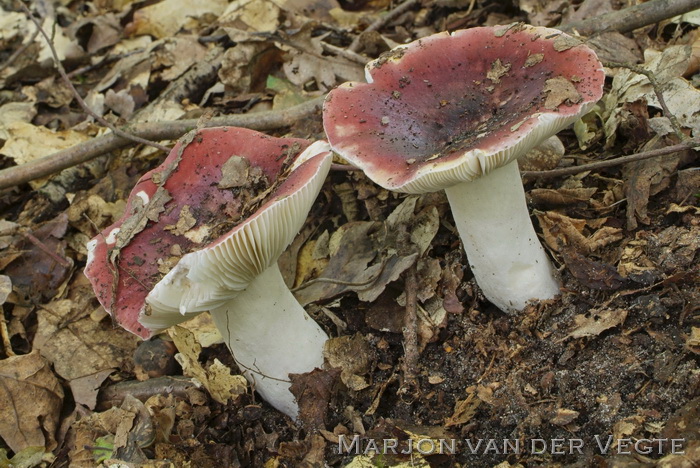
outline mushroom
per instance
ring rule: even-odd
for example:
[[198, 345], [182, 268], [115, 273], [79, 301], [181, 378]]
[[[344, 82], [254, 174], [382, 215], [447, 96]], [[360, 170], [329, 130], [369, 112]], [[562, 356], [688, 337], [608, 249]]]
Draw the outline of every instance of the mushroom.
[[293, 418], [297, 417], [298, 407], [290, 391], [289, 373], [306, 373], [323, 364], [322, 349], [328, 336], [306, 313], [285, 284], [276, 261], [300, 230], [330, 168], [331, 154], [327, 143], [288, 138], [274, 138], [246, 129], [223, 127], [195, 131], [174, 146], [162, 165], [144, 175], [131, 192], [124, 216], [89, 242], [85, 274], [90, 280], [99, 301], [120, 326], [146, 339], [207, 309], [245, 376], [271, 405]]
[[394, 49], [366, 65], [366, 83], [347, 82], [330, 92], [324, 104], [323, 119], [328, 140], [335, 152], [364, 171], [374, 182], [389, 190], [417, 194], [445, 189], [456, 225], [474, 275], [486, 298], [504, 312], [521, 311], [529, 300], [554, 298], [559, 292], [559, 283], [530, 221], [516, 159], [590, 110], [601, 97], [604, 80], [602, 65], [592, 50], [575, 39], [555, 29], [516, 24], [503, 27], [482, 27], [432, 35]]

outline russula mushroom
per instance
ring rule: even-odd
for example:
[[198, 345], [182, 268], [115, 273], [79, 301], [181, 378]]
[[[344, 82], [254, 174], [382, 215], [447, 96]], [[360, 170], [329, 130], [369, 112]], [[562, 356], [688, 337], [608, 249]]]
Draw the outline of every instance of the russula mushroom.
[[289, 373], [306, 373], [323, 364], [322, 349], [328, 336], [306, 313], [285, 285], [276, 261], [300, 230], [330, 168], [331, 154], [327, 143], [288, 138], [274, 138], [246, 129], [223, 127], [198, 130], [180, 141], [160, 166], [144, 175], [135, 186], [128, 200], [124, 216], [89, 242], [85, 274], [90, 279], [98, 299], [119, 325], [145, 339], [204, 310], [211, 311], [214, 321], [244, 374], [265, 400], [295, 419], [299, 408], [289, 390]]
[[604, 80], [602, 65], [592, 50], [575, 39], [557, 30], [518, 24], [501, 27], [482, 27], [432, 35], [394, 49], [366, 65], [367, 83], [346, 83], [330, 92], [324, 104], [323, 119], [328, 140], [335, 152], [364, 171], [374, 182], [389, 190], [417, 194], [445, 189], [456, 224], [473, 273], [485, 296], [502, 311], [512, 312], [522, 310], [529, 299], [549, 299], [559, 294], [559, 283], [530, 221], [516, 159], [590, 110], [601, 97]]

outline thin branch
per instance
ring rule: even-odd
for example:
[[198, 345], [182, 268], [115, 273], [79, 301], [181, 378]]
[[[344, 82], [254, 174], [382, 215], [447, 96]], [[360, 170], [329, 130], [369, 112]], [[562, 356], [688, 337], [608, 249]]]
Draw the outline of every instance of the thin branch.
[[[380, 29], [390, 22], [392, 21], [405, 12], [409, 10], [418, 4], [419, 4], [418, 0], [406, 0], [384, 15], [380, 17], [363, 31], [366, 32], [376, 31]], [[353, 52], [357, 52], [360, 46], [360, 40], [361, 34], [356, 37], [348, 48], [349, 51]]]
[[[101, 155], [131, 145], [131, 140], [113, 134], [107, 134], [21, 165], [0, 170], [0, 189], [12, 187], [32, 180], [50, 175], [72, 166], [85, 162]], [[225, 126], [234, 126], [263, 131], [290, 126], [302, 118], [317, 112], [326, 96], [321, 96], [314, 99], [287, 109], [218, 117], [212, 119], [205, 123], [204, 127]], [[176, 139], [193, 129], [197, 128], [198, 119], [135, 123], [127, 127], [129, 132], [140, 137], [156, 140], [171, 140]]]
[[321, 42], [323, 49], [327, 52], [332, 53], [336, 55], [344, 58], [349, 61], [356, 63], [363, 66], [367, 64], [371, 59], [351, 50], [339, 47], [329, 44], [325, 42]]
[[61, 62], [52, 40], [44, 30], [39, 20], [35, 17], [24, 3], [20, 2], [21, 7], [36, 26], [44, 38], [50, 50], [57, 69], [62, 79], [69, 88], [78, 103], [85, 113], [89, 115], [102, 125], [112, 130], [114, 134], [137, 143], [151, 146], [168, 153], [171, 149], [158, 143], [128, 133], [120, 129], [93, 111], [85, 102], [70, 80]]
[[416, 378], [418, 371], [419, 352], [418, 349], [418, 335], [417, 330], [418, 326], [417, 309], [417, 268], [415, 263], [406, 271], [405, 284], [405, 301], [406, 299], [404, 325], [402, 329], [404, 345], [404, 386], [416, 387], [417, 383]]
[[56, 262], [64, 268], [70, 268], [72, 265], [66, 258], [62, 257], [52, 250], [45, 244], [40, 240], [34, 236], [31, 232], [26, 231], [22, 233], [30, 242], [49, 256]]
[[586, 36], [609, 31], [624, 33], [680, 15], [700, 8], [700, 0], [652, 0], [640, 4], [583, 20], [565, 24], [557, 28], [567, 32], [575, 32], [581, 35]]
[[664, 114], [669, 120], [676, 136], [677, 136], [681, 142], [687, 139], [686, 135], [681, 130], [681, 126], [676, 117], [669, 109], [661, 89], [661, 85], [656, 78], [654, 73], [640, 66], [630, 64], [614, 62], [603, 62], [604, 66], [610, 68], [626, 68], [635, 73], [645, 76], [649, 81], [659, 102]]
[[700, 141], [696, 140], [691, 140], [682, 143], [661, 148], [598, 162], [577, 166], [561, 168], [545, 171], [525, 171], [521, 172], [521, 176], [541, 179], [576, 174], [583, 172], [622, 165], [641, 160], [657, 157], [682, 151], [700, 146]]
[[[383, 274], [387, 261], [386, 257], [382, 259], [379, 271], [366, 280], [361, 282], [351, 282], [328, 277], [321, 277], [310, 280], [294, 288], [289, 289], [292, 293], [306, 288], [314, 284], [321, 283], [328, 283], [338, 285], [354, 287], [362, 287], [372, 285]], [[362, 289], [356, 289], [356, 291], [362, 291], [370, 288], [364, 288]]]
[[0, 65], [0, 73], [7, 68], [32, 45], [39, 33], [39, 29], [34, 31], [34, 32], [28, 42], [20, 46], [4, 63]]

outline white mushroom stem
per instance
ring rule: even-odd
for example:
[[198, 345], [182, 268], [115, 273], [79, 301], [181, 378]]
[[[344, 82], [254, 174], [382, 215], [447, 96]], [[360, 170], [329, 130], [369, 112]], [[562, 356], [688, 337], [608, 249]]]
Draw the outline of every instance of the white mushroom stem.
[[516, 312], [522, 310], [530, 299], [550, 299], [559, 294], [559, 285], [550, 262], [539, 241], [530, 220], [523, 187], [517, 163], [514, 161], [475, 180], [450, 187], [446, 191], [454, 219], [467, 255], [469, 264], [477, 282], [488, 300], [505, 312]]
[[298, 405], [290, 390], [289, 373], [305, 373], [323, 365], [323, 347], [328, 337], [315, 321], [311, 319], [286, 286], [276, 263], [256, 278], [242, 293], [218, 308], [211, 310], [213, 319], [244, 375], [265, 400], [277, 409], [295, 419], [298, 415]]

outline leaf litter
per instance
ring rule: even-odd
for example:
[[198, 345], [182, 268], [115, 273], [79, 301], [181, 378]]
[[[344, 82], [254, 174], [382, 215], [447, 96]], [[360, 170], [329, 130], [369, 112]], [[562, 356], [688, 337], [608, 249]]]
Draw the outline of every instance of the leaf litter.
[[[211, 328], [176, 331], [179, 363], [166, 375], [135, 383], [137, 340], [114, 327], [89, 292], [79, 271], [86, 259], [84, 241], [119, 217], [134, 179], [159, 163], [160, 154], [131, 148], [114, 153], [101, 170], [67, 184], [50, 202], [24, 185], [2, 194], [0, 261], [4, 275], [1, 368], [8, 384], [2, 400], [16, 403], [14, 415], [0, 424], [0, 460], [91, 467], [117, 459], [128, 463], [212, 466], [377, 466], [408, 466], [406, 457], [351, 456], [337, 453], [339, 435], [407, 440], [459, 439], [457, 454], [414, 456], [413, 465], [538, 466], [569, 461], [556, 455], [544, 461], [530, 454], [470, 456], [468, 450], [478, 439], [591, 438], [598, 433], [633, 438], [686, 438], [685, 455], [653, 455], [648, 465], [675, 466], [700, 459], [697, 422], [699, 328], [697, 155], [692, 151], [627, 166], [562, 178], [528, 180], [526, 187], [542, 237], [560, 269], [564, 286], [562, 299], [528, 307], [519, 317], [504, 316], [482, 297], [464, 258], [444, 196], [403, 197], [378, 188], [360, 174], [334, 172], [302, 232], [286, 255], [284, 272], [300, 301], [331, 335], [329, 361], [336, 368], [293, 377], [307, 433], [257, 399]], [[217, 2], [190, 10], [165, 3], [75, 2], [45, 13], [57, 14], [56, 45], [81, 93], [99, 114], [118, 122], [196, 117], [211, 109], [220, 114], [284, 108], [319, 95], [346, 80], [361, 80], [362, 66], [343, 54], [358, 33], [390, 7], [387, 1], [349, 2], [295, 0], [262, 2]], [[678, 19], [635, 34], [604, 33], [590, 42], [601, 55], [639, 60], [660, 84], [665, 110], [648, 78], [623, 67], [610, 67], [606, 96], [596, 109], [532, 158], [532, 172], [673, 144], [679, 130], [692, 137], [698, 132], [696, 22]], [[93, 137], [99, 131], [85, 118], [50, 66], [35, 58], [48, 51], [23, 13], [2, 6], [0, 44], [8, 52], [27, 43], [28, 51], [0, 71], [0, 159], [5, 167]], [[470, 1], [419, 4], [377, 31], [364, 32], [356, 51], [370, 59], [390, 47], [440, 30], [521, 20], [550, 25], [581, 12], [612, 8], [607, 2], [587, 0], [571, 9], [565, 1], [521, 2], [498, 12], [480, 2], [467, 13]], [[414, 264], [418, 270], [419, 394], [402, 394], [404, 272]], [[138, 208], [125, 240], [162, 213], [169, 195], [162, 190], [153, 202]], [[270, 133], [308, 138], [323, 137], [319, 117]], [[548, 84], [550, 107], [578, 100], [567, 82], [554, 80]], [[120, 384], [142, 384], [135, 399], [109, 400]], [[588, 454], [584, 460], [632, 464], [631, 455]], [[184, 207], [171, 228], [183, 234], [194, 226]], [[234, 159], [224, 186], [238, 187], [243, 170]], [[29, 391], [43, 391], [40, 405], [21, 398]], [[189, 78], [177, 100], [167, 90]], [[505, 60], [491, 74], [496, 79], [508, 72]], [[561, 50], [578, 45], [561, 38], [557, 45]], [[215, 72], [196, 65], [211, 59]], [[45, 180], [32, 183], [34, 190], [47, 186]]]

